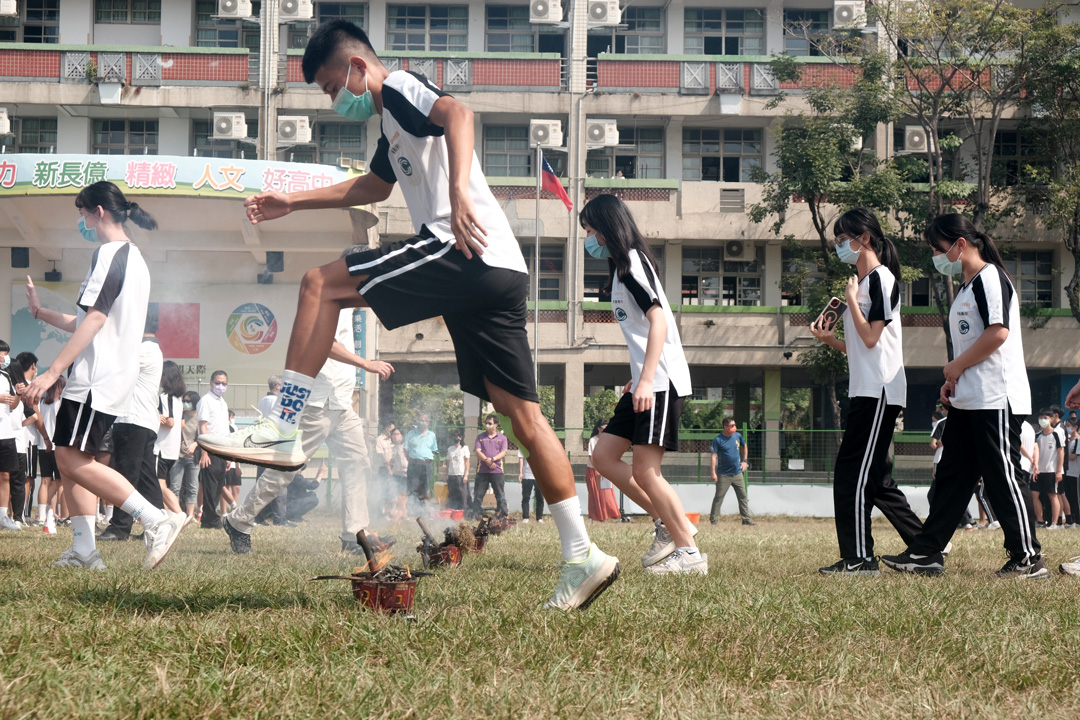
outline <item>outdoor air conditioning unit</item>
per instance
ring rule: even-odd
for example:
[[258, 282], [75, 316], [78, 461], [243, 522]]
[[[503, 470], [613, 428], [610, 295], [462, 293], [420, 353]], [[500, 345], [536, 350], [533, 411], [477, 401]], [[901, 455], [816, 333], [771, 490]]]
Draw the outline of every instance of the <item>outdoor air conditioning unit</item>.
[[619, 0], [591, 0], [588, 4], [588, 24], [594, 26], [608, 26], [619, 25], [621, 21], [621, 10], [619, 6]]
[[281, 19], [286, 21], [307, 20], [313, 18], [313, 11], [312, 0], [279, 0], [279, 12]]
[[277, 137], [278, 145], [286, 145], [310, 143], [312, 135], [309, 118], [305, 116], [279, 116]]
[[213, 134], [212, 139], [219, 140], [238, 140], [247, 138], [247, 128], [246, 119], [243, 113], [214, 113], [213, 123]]
[[898, 10], [899, 17], [903, 19], [910, 19], [916, 17], [922, 8], [923, 0], [899, 0], [897, 8]]
[[561, 0], [533, 0], [530, 4], [530, 22], [538, 24], [548, 24], [561, 22], [563, 13]]
[[920, 126], [905, 126], [904, 131], [904, 153], [923, 153], [932, 148], [932, 144], [929, 143], [928, 135], [924, 128]]
[[11, 133], [11, 123], [8, 116], [8, 112], [6, 108], [0, 108], [0, 135], [5, 135]]
[[251, 0], [219, 0], [218, 5], [218, 16], [225, 18], [247, 18], [252, 16], [252, 4]]
[[619, 135], [616, 120], [590, 120], [587, 124], [586, 132], [587, 144], [591, 146], [617, 146], [619, 143]]
[[18, 14], [16, 0], [0, 0], [0, 16], [11, 17], [16, 17]]
[[861, 1], [841, 0], [834, 1], [834, 27], [840, 29], [848, 29], [861, 28], [865, 26], [867, 21], [866, 8], [866, 3]]
[[561, 120], [550, 120], [542, 119], [540, 120], [531, 120], [529, 129], [530, 147], [559, 147], [563, 145], [563, 134]]
[[728, 241], [724, 247], [724, 262], [751, 262], [755, 260], [755, 250], [753, 244], [740, 241]]

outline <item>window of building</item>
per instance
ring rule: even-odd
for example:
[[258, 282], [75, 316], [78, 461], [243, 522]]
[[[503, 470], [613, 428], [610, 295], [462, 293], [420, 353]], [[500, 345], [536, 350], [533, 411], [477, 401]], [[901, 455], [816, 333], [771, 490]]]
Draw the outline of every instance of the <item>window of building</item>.
[[486, 50], [490, 52], [534, 52], [536, 45], [536, 26], [530, 22], [530, 11], [528, 6], [496, 6], [488, 5], [486, 9]]
[[335, 20], [347, 20], [361, 27], [366, 27], [366, 16], [367, 4], [360, 2], [325, 2], [319, 1], [315, 6], [319, 24]]
[[[563, 300], [563, 288], [565, 245], [552, 243], [548, 244], [541, 243], [540, 247], [539, 270], [539, 300]], [[535, 244], [531, 243], [520, 246], [530, 275], [529, 299], [532, 299], [531, 279], [534, 275], [533, 268]]]
[[93, 120], [92, 154], [116, 155], [129, 154], [134, 155], [145, 154], [156, 155], [158, 142], [158, 120], [134, 120], [112, 119], [110, 120]]
[[665, 50], [665, 37], [663, 23], [663, 7], [648, 7], [630, 6], [623, 9], [622, 22], [628, 27], [619, 33], [624, 39], [625, 44], [622, 51], [628, 54], [663, 54]]
[[1016, 252], [1013, 257], [1004, 260], [1005, 267], [1012, 277], [1013, 283], [1019, 294], [1020, 306], [1044, 308], [1053, 307], [1053, 251], [1032, 251], [1022, 250]]
[[59, 0], [22, 0], [18, 5], [19, 14], [14, 17], [0, 17], [0, 42], [51, 43], [59, 43]]
[[784, 9], [784, 49], [787, 54], [798, 56], [819, 56], [823, 54], [818, 45], [822, 37], [828, 35], [831, 25], [831, 10], [812, 10]]
[[1025, 177], [1026, 166], [1037, 163], [1038, 147], [1038, 139], [1032, 132], [1016, 130], [999, 130], [995, 135], [993, 154], [992, 179], [995, 184], [1001, 186], [1013, 186], [1021, 184]]
[[624, 178], [659, 179], [664, 177], [663, 147], [664, 131], [662, 127], [650, 128], [641, 128], [620, 126], [620, 141], [617, 147], [591, 150], [587, 153], [586, 170], [587, 176], [592, 177], [610, 178], [619, 174]]
[[341, 157], [362, 161], [366, 159], [366, 125], [362, 123], [318, 122], [313, 125], [312, 144], [291, 146], [284, 151], [283, 157], [291, 162], [306, 163], [317, 163], [338, 166]]
[[55, 153], [57, 140], [57, 118], [19, 118], [19, 128], [16, 137], [17, 153]]
[[534, 151], [529, 148], [528, 126], [485, 126], [483, 132], [483, 164], [485, 175], [496, 177], [527, 177], [532, 175], [531, 166]]
[[758, 258], [752, 261], [724, 261], [722, 249], [718, 247], [684, 247], [682, 269], [682, 304], [699, 305], [757, 306], [761, 304], [763, 279], [762, 264]]
[[152, 24], [161, 22], [161, 0], [95, 0], [95, 15], [97, 23], [110, 24]]
[[730, 182], [750, 182], [752, 169], [762, 164], [762, 130], [756, 129], [683, 128], [683, 179]]
[[[584, 301], [609, 302], [611, 299], [610, 292], [605, 291], [609, 278], [609, 267], [607, 259], [597, 259], [585, 252], [583, 265], [584, 295]], [[657, 275], [662, 280], [663, 276], [664, 245], [655, 246], [650, 246], [657, 263]], [[669, 300], [674, 303], [675, 299], [672, 294], [668, 293]]]
[[[257, 150], [254, 144], [248, 142], [233, 140], [216, 140], [212, 138], [212, 122], [208, 120], [194, 120], [192, 124], [193, 136], [193, 146], [196, 156], [203, 157], [257, 159]], [[249, 118], [246, 122], [249, 137], [254, 138], [258, 137], [258, 120]]]
[[684, 12], [684, 51], [688, 54], [727, 55], [765, 55], [764, 15], [763, 10], [722, 8], [686, 8]]
[[467, 51], [468, 6], [387, 5], [387, 49], [391, 51]]
[[[200, 47], [246, 47], [257, 55], [260, 46], [259, 27], [256, 23], [249, 22], [245, 25], [243, 20], [215, 17], [218, 12], [218, 0], [196, 0], [196, 45]], [[258, 18], [261, 13], [261, 2], [257, 0], [251, 4], [253, 8], [252, 18]]]
[[933, 305], [935, 301], [932, 292], [931, 279], [927, 277], [923, 277], [909, 283], [901, 283], [901, 295], [900, 302], [902, 307], [927, 307]]

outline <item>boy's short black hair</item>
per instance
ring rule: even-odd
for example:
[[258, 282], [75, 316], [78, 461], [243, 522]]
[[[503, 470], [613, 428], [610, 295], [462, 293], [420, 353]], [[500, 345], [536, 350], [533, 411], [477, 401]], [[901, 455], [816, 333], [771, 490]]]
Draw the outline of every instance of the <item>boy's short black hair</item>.
[[1064, 412], [1060, 405], [1054, 404], [1049, 407], [1050, 412], [1059, 416], [1059, 418], [1063, 416]]
[[39, 359], [33, 352], [27, 351], [19, 353], [14, 360], [19, 363], [20, 367], [25, 371], [39, 362]]
[[1042, 417], [1044, 416], [1049, 417], [1053, 415], [1053, 412], [1051, 408], [1044, 408], [1039, 411], [1038, 417]]
[[358, 26], [346, 20], [334, 20], [318, 26], [314, 33], [309, 40], [302, 61], [302, 70], [306, 84], [315, 83], [315, 75], [326, 63], [334, 58], [342, 44], [349, 41], [355, 41], [362, 44], [374, 55], [374, 50], [365, 32]]
[[0, 352], [10, 352], [10, 347], [6, 341], [0, 340]]

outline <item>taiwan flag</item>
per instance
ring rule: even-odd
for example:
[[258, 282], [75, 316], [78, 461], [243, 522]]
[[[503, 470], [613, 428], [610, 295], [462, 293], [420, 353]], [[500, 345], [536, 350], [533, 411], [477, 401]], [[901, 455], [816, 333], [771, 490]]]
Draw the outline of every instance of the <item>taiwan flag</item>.
[[541, 167], [542, 174], [541, 178], [543, 190], [550, 192], [557, 196], [564, 204], [569, 212], [572, 208], [572, 203], [566, 191], [561, 182], [556, 176], [550, 165], [541, 153], [542, 166]]

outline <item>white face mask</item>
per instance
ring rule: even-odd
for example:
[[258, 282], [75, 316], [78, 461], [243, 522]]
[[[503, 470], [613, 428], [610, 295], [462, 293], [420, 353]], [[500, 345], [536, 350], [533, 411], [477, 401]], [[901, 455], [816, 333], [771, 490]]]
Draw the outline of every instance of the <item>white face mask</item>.
[[1047, 418], [1040, 418], [1038, 422], [1039, 422], [1040, 427], [1045, 428], [1049, 427], [1051, 421]]

